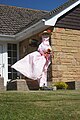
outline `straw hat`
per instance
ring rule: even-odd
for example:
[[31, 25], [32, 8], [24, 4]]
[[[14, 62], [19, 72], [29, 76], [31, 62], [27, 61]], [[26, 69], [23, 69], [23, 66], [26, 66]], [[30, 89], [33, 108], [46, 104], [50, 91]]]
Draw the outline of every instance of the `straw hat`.
[[47, 30], [43, 31], [40, 35], [41, 36], [47, 34], [47, 35], [51, 35], [51, 30]]

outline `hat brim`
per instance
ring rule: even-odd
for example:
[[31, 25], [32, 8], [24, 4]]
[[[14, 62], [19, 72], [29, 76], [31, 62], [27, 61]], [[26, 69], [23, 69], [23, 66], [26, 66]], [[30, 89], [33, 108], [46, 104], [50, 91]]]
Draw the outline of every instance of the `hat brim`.
[[45, 35], [51, 35], [51, 33], [47, 31], [42, 31], [44, 32], [40, 33], [40, 36]]

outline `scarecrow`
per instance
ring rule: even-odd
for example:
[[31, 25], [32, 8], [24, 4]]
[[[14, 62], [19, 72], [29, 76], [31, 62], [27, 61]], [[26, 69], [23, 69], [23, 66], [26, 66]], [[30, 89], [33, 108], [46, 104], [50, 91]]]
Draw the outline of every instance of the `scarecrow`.
[[47, 71], [49, 66], [51, 62], [50, 60], [52, 49], [49, 42], [50, 36], [50, 32], [46, 31], [43, 31], [41, 34], [42, 41], [40, 45], [39, 45], [37, 50], [25, 56], [25, 57], [18, 61], [14, 64], [11, 66], [13, 68], [28, 78], [32, 80], [37, 80], [39, 83], [39, 87], [42, 88], [44, 86], [48, 87], [47, 86]]

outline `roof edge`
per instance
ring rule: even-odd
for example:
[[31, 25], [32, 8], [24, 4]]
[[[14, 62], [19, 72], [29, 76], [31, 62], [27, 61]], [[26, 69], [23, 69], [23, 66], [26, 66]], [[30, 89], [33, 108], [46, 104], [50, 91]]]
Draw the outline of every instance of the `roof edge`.
[[50, 26], [46, 25], [45, 24], [45, 19], [43, 19], [41, 20], [35, 24], [29, 27], [21, 32], [14, 35], [4, 35], [0, 34], [0, 41], [11, 41], [14, 42], [12, 41], [19, 42], [32, 36], [48, 28]]
[[0, 41], [15, 41], [15, 35], [8, 35], [0, 34]]
[[62, 11], [51, 18], [45, 21], [45, 25], [54, 26], [56, 23], [59, 17], [60, 17], [75, 7], [80, 4], [80, 0], [76, 1], [78, 2], [73, 3], [73, 4], [66, 8]]
[[21, 32], [16, 34], [15, 36], [16, 40], [21, 41], [34, 35], [42, 31], [43, 30], [44, 30], [50, 26], [46, 25], [45, 24], [45, 19], [43, 19], [33, 25], [29, 27]]

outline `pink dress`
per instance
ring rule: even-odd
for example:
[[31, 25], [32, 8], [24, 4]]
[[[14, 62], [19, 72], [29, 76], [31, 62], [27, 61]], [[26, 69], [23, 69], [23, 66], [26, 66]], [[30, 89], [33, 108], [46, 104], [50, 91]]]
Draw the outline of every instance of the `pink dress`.
[[43, 42], [39, 45], [38, 50], [38, 51], [33, 52], [27, 55], [23, 58], [15, 63], [15, 64], [11, 66], [13, 68], [25, 76], [33, 80], [38, 80], [39, 82], [39, 86], [42, 87], [43, 85], [47, 86], [47, 71], [48, 67], [50, 64], [50, 53], [45, 59], [44, 52], [45, 51], [47, 51], [47, 49], [51, 49], [51, 46], [50, 46], [48, 41], [47, 44], [43, 44], [47, 42], [41, 41]]

